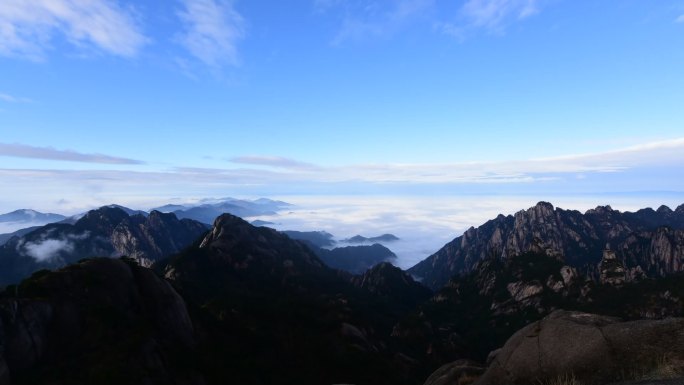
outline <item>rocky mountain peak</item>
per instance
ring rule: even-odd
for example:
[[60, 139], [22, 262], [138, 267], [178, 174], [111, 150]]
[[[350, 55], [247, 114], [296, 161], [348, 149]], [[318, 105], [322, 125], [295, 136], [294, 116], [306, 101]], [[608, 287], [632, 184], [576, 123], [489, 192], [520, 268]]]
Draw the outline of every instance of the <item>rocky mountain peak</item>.
[[275, 281], [288, 277], [297, 276], [313, 271], [327, 270], [326, 266], [306, 245], [268, 227], [255, 227], [238, 217], [228, 214], [224, 214], [215, 219], [213, 228], [202, 240], [198, 248], [172, 261], [165, 270], [166, 277], [175, 280], [188, 279], [206, 269], [215, 270], [218, 279], [224, 279], [224, 274], [238, 274], [242, 276], [257, 275]]
[[364, 274], [352, 277], [351, 281], [354, 286], [370, 292], [379, 296], [392, 298], [401, 302], [414, 304], [427, 299], [432, 294], [430, 290], [424, 286], [418, 283], [408, 274], [399, 268], [388, 262], [382, 262], [367, 270]]
[[587, 210], [585, 214], [586, 215], [609, 215], [613, 213], [619, 213], [619, 211], [614, 210], [610, 205], [607, 205], [603, 206], [597, 206], [596, 208]]
[[118, 224], [130, 216], [124, 210], [118, 207], [105, 206], [98, 209], [89, 211], [74, 224], [76, 228], [103, 233], [111, 233]]
[[[598, 280], [604, 244], [611, 243], [629, 278], [646, 272], [648, 276], [661, 276], [684, 270], [684, 209], [681, 205], [674, 213], [663, 207], [657, 210], [649, 209], [623, 213], [608, 206], [598, 206], [583, 214], [578, 211], [555, 208], [548, 202], [540, 202], [536, 205], [507, 217], [499, 216], [476, 228], [472, 227], [434, 254], [410, 269], [410, 273], [423, 279], [424, 283], [433, 289], [443, 286], [454, 274], [464, 274], [474, 270], [477, 262], [493, 255], [506, 259], [529, 251], [548, 255], [578, 270], [581, 275], [588, 275]], [[670, 228], [667, 232], [658, 228]]]
[[656, 211], [660, 214], [669, 214], [673, 212], [669, 207], [665, 205], [661, 205]]

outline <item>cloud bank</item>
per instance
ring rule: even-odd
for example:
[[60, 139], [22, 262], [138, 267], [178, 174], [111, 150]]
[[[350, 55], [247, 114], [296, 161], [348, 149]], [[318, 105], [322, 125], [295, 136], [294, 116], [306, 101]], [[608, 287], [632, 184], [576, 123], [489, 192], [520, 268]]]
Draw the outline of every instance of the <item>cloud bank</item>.
[[19, 243], [17, 246], [17, 250], [35, 259], [39, 262], [41, 262], [59, 257], [63, 253], [70, 253], [74, 251], [75, 247], [75, 241], [84, 240], [91, 234], [87, 231], [81, 234], [69, 234], [59, 238], [47, 238], [51, 233], [46, 234], [39, 240], [31, 242]]
[[49, 147], [38, 147], [20, 144], [14, 144], [0, 143], [0, 156], [52, 160], [78, 162], [91, 163], [129, 165], [143, 164], [144, 162], [137, 160], [100, 154], [87, 154], [69, 150], [60, 150]]
[[[569, 155], [550, 158], [491, 162], [471, 162], [436, 164], [371, 164], [310, 167], [305, 163], [285, 158], [271, 157], [245, 157], [241, 167], [220, 168], [179, 167], [155, 171], [27, 169], [0, 168], [0, 184], [13, 187], [0, 191], [0, 202], [23, 202], [20, 207], [30, 207], [32, 202], [40, 202], [39, 207], [63, 211], [64, 207], [45, 207], [45, 202], [65, 198], [84, 208], [108, 204], [114, 202], [133, 205], [149, 202], [154, 205], [169, 197], [198, 197], [236, 195], [246, 196], [331, 195], [420, 195], [427, 196], [469, 194], [535, 194], [542, 197], [548, 194], [576, 194], [658, 192], [684, 193], [684, 137], [598, 153]], [[65, 155], [58, 151], [60, 159]], [[5, 207], [8, 211], [17, 207]], [[39, 191], [34, 186], [43, 186]], [[112, 163], [106, 158], [104, 163]]]

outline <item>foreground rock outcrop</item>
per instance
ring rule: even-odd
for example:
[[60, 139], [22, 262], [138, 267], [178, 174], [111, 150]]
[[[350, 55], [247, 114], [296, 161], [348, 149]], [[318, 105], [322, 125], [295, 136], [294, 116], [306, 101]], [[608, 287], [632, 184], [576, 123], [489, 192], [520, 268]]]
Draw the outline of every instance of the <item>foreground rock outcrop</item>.
[[491, 355], [488, 369], [475, 384], [480, 385], [503, 385], [540, 383], [565, 376], [572, 376], [582, 384], [601, 384], [638, 377], [655, 370], [666, 363], [684, 361], [684, 318], [669, 318], [661, 320], [646, 320], [623, 322], [616, 318], [578, 312], [559, 311], [523, 328], [513, 335], [502, 348]]
[[203, 380], [187, 357], [192, 357], [195, 344], [195, 331], [184, 301], [170, 285], [150, 270], [139, 266], [131, 260], [101, 258], [85, 261], [55, 272], [39, 272], [17, 286], [9, 286], [0, 299], [0, 384], [92, 384], [96, 383], [157, 384], [204, 384]]

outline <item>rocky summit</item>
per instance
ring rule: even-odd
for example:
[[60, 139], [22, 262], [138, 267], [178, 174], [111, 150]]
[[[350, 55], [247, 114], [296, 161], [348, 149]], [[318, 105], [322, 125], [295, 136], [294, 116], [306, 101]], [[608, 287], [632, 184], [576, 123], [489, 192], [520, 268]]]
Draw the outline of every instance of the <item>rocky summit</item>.
[[684, 270], [684, 205], [672, 210], [664, 206], [657, 210], [643, 209], [633, 213], [614, 210], [609, 206], [600, 206], [583, 214], [578, 211], [555, 208], [550, 203], [540, 202], [535, 206], [508, 216], [501, 215], [477, 228], [472, 227], [431, 256], [411, 268], [409, 272], [430, 288], [437, 289], [445, 285], [452, 276], [472, 271], [479, 262], [490, 256], [506, 258], [528, 252], [542, 252], [577, 270], [583, 275], [598, 280], [600, 275], [600, 264], [606, 244], [610, 244], [618, 260], [623, 263], [627, 279], [643, 276], [658, 277]]

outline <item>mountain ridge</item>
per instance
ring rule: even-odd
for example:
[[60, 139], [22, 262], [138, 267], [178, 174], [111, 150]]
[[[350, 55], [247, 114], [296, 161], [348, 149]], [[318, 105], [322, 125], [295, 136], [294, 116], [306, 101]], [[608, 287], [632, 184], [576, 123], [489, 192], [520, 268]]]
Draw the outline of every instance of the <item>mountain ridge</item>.
[[[407, 270], [429, 287], [436, 289], [444, 285], [452, 276], [467, 273], [473, 270], [477, 262], [491, 255], [506, 258], [529, 251], [543, 252], [579, 269], [582, 274], [597, 280], [597, 265], [607, 244], [615, 250], [626, 269], [641, 269], [649, 276], [661, 276], [684, 270], [684, 205], [679, 205], [675, 211], [662, 206], [658, 211], [650, 209], [643, 209], [633, 213], [614, 210], [608, 205], [588, 210], [583, 214], [578, 211], [558, 208], [547, 202], [540, 202], [534, 206], [507, 216], [500, 215], [476, 228], [472, 227], [427, 258]], [[636, 252], [632, 246], [639, 244], [640, 248]]]

